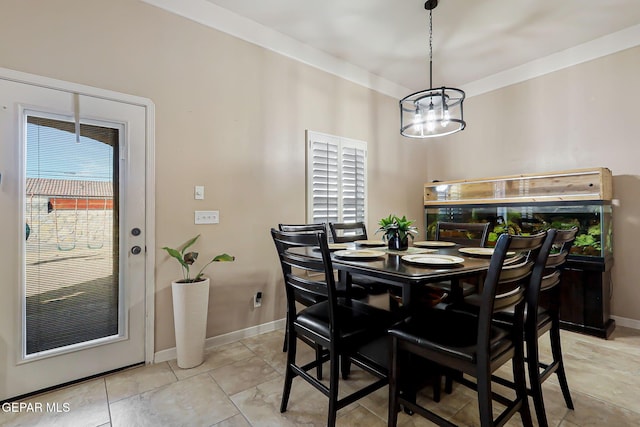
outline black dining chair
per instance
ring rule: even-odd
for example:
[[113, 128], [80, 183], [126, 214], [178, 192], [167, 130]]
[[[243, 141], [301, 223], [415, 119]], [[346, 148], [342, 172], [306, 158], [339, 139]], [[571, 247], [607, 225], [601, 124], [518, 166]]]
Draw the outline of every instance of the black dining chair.
[[[325, 231], [319, 231], [312, 234], [306, 233], [288, 233], [272, 229], [271, 233], [278, 252], [283, 272], [287, 299], [288, 315], [287, 320], [289, 333], [286, 371], [280, 412], [286, 412], [293, 380], [297, 376], [308, 382], [329, 398], [329, 405], [327, 425], [333, 427], [336, 421], [337, 411], [387, 384], [387, 367], [377, 364], [369, 357], [363, 356], [360, 352], [362, 348], [385, 337], [392, 320], [388, 312], [378, 309], [358, 300], [339, 297], [336, 289], [333, 268]], [[374, 376], [375, 380], [362, 388], [338, 400], [338, 390], [340, 381], [339, 372], [341, 358], [348, 360]], [[328, 350], [320, 361], [316, 360], [300, 366], [296, 360], [297, 341], [303, 337]], [[322, 302], [298, 310], [295, 296], [299, 291], [325, 298]], [[330, 365], [329, 382], [328, 386], [306, 372], [327, 360]], [[285, 249], [293, 246], [317, 246], [320, 250], [306, 255], [293, 253]], [[296, 271], [308, 272], [313, 274], [295, 274]]]
[[[326, 231], [327, 227], [326, 223], [312, 224], [286, 224], [280, 223], [278, 227], [280, 231], [300, 233], [314, 233], [318, 231]], [[325, 299], [320, 296], [299, 291], [295, 294], [297, 302], [305, 306], [309, 306]], [[359, 285], [350, 284], [349, 293], [349, 297], [357, 299], [365, 299], [369, 296], [365, 288]], [[316, 357], [320, 361], [323, 349], [315, 343], [302, 339], [309, 345], [315, 349]], [[346, 295], [347, 284], [337, 283], [338, 293], [341, 297]], [[288, 340], [288, 330], [287, 323], [285, 323], [285, 336], [283, 342], [283, 352], [287, 352]], [[349, 376], [350, 364], [345, 360], [343, 366], [344, 377]], [[322, 379], [322, 364], [317, 365], [317, 378]]]
[[[435, 412], [417, 404], [414, 399], [401, 394], [400, 383], [406, 384], [406, 378], [415, 375], [403, 362], [407, 356], [419, 356], [439, 365], [456, 381], [477, 391], [480, 426], [502, 425], [518, 411], [524, 426], [531, 426], [532, 422], [527, 399], [523, 349], [524, 295], [547, 233], [543, 232], [532, 236], [501, 235], [497, 242], [477, 305], [474, 310], [454, 309], [435, 309], [422, 311], [389, 329], [392, 340], [392, 355], [389, 392], [389, 409], [388, 426], [397, 426], [397, 416], [401, 405], [442, 427], [455, 425]], [[511, 360], [514, 382], [515, 397], [511, 399], [492, 390], [492, 373]], [[508, 327], [496, 325], [493, 321], [496, 312], [514, 307], [514, 323]], [[508, 250], [520, 251], [525, 254], [520, 262], [504, 264]], [[494, 420], [493, 411], [493, 399], [506, 407]]]
[[[341, 223], [330, 222], [329, 226], [334, 243], [349, 243], [368, 239], [365, 222]], [[374, 295], [387, 293], [388, 289], [387, 285], [363, 275], [353, 274], [346, 274], [346, 280], [350, 280], [352, 284], [360, 286], [366, 290], [370, 294]]]
[[[323, 223], [319, 224], [279, 224], [279, 229], [283, 231], [299, 233], [313, 233], [326, 230], [326, 224]], [[295, 297], [296, 301], [304, 306], [309, 306], [327, 299], [323, 296], [302, 291], [301, 291], [295, 293]], [[309, 340], [305, 340], [304, 342], [311, 346], [316, 351], [316, 360], [321, 360], [323, 350], [321, 346]], [[285, 334], [283, 344], [283, 352], [287, 352], [288, 340], [288, 323], [285, 318]], [[322, 364], [320, 363], [316, 368], [316, 374], [318, 379], [322, 379]], [[291, 247], [299, 246], [302, 244], [292, 243], [291, 246], [283, 246], [282, 249], [285, 250]], [[286, 317], [287, 319], [289, 315], [287, 308]]]
[[[539, 426], [544, 427], [548, 426], [541, 384], [555, 372], [557, 376], [566, 405], [570, 410], [574, 408], [567, 381], [561, 349], [559, 312], [560, 302], [561, 270], [566, 262], [579, 228], [575, 227], [567, 230], [548, 230], [549, 235], [553, 242], [553, 252], [547, 257], [545, 266], [544, 275], [540, 281], [534, 281], [527, 291], [526, 300], [525, 332], [524, 337], [526, 345], [526, 359], [528, 370], [530, 388], [528, 392], [532, 397]], [[551, 363], [540, 362], [538, 340], [545, 332], [549, 332], [552, 359]], [[496, 315], [496, 323], [513, 323], [513, 313], [506, 312]], [[498, 377], [495, 381], [509, 386], [513, 383]]]
[[358, 240], [367, 240], [368, 238], [365, 222], [353, 222], [349, 223], [341, 222], [330, 222], [329, 226], [334, 243], [345, 243], [354, 242]]
[[488, 242], [490, 223], [467, 223], [445, 222], [438, 222], [436, 226], [435, 235], [435, 240], [450, 241], [464, 246], [481, 247], [486, 247]]
[[[486, 247], [488, 239], [490, 223], [468, 223], [438, 222], [436, 226], [435, 237], [436, 240], [453, 242], [464, 246], [479, 247]], [[477, 283], [481, 280], [483, 275], [466, 278], [460, 283], [452, 283], [451, 281], [439, 282], [430, 284], [431, 287], [438, 288], [448, 293], [448, 301], [458, 301], [463, 297], [471, 295], [477, 291]]]

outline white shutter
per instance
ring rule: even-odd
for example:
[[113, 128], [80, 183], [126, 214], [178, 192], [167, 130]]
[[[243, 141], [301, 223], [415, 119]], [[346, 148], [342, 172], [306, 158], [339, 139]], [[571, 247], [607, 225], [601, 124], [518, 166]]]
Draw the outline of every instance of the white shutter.
[[312, 223], [333, 222], [345, 222], [366, 221], [366, 143], [314, 132], [307, 131], [307, 220]]
[[365, 221], [365, 176], [366, 150], [344, 145], [342, 147], [342, 211], [342, 222], [350, 222]]

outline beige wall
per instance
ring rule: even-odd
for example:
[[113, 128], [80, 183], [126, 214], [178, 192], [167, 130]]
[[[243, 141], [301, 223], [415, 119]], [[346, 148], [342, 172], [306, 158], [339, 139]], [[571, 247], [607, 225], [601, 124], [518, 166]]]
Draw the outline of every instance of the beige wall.
[[[413, 217], [422, 225], [422, 185], [426, 178], [426, 145], [399, 137], [397, 101], [300, 63], [138, 1], [130, 0], [99, 1], [59, 0], [55, 2], [0, 0], [0, 67], [11, 69], [150, 98], [156, 105], [156, 246], [176, 246], [199, 233], [203, 235], [197, 247], [203, 257], [226, 251], [238, 257], [235, 263], [213, 265], [210, 270], [213, 279], [209, 313], [208, 336], [213, 336], [284, 318], [284, 298], [280, 272], [268, 230], [280, 222], [305, 222], [305, 128], [369, 142], [369, 229], [374, 232], [377, 219], [392, 212]], [[159, 250], [156, 265], [156, 351], [174, 347], [170, 282], [179, 275], [178, 265]], [[194, 226], [193, 210], [219, 209], [221, 224], [213, 226]], [[250, 300], [257, 289], [264, 292], [263, 307], [254, 311]], [[205, 185], [205, 201], [193, 200], [193, 186]]]
[[[609, 167], [614, 173], [615, 193], [621, 204], [614, 211], [615, 243], [613, 315], [640, 320], [640, 294], [637, 290], [636, 244], [640, 239], [640, 171], [636, 100], [640, 98], [640, 48], [629, 50], [470, 99], [464, 104], [468, 126], [464, 132], [438, 141], [411, 141], [398, 136], [397, 100], [375, 92], [138, 1], [130, 0], [99, 1], [61, 0], [54, 2], [0, 0], [0, 67], [12, 69], [150, 98], [156, 104], [156, 238], [158, 247], [178, 245], [197, 233], [204, 234], [198, 247], [202, 255], [226, 251], [237, 256], [236, 263], [213, 265], [208, 336], [214, 336], [282, 318], [285, 310], [280, 274], [268, 230], [280, 222], [305, 221], [305, 190], [304, 129], [336, 134], [369, 142], [369, 230], [374, 231], [377, 218], [392, 212], [415, 218], [422, 229], [422, 183], [432, 179], [455, 179], [600, 166]], [[156, 352], [174, 346], [170, 281], [179, 274], [176, 263], [159, 251], [156, 263]], [[221, 224], [213, 226], [193, 226], [193, 210], [220, 209]], [[263, 306], [254, 312], [250, 300], [257, 289], [264, 292]], [[206, 186], [206, 201], [193, 201], [193, 185]]]
[[626, 318], [640, 320], [640, 296], [638, 279], [637, 248], [640, 237], [640, 142], [638, 137], [640, 86], [640, 48], [636, 47], [573, 67], [469, 99], [466, 104], [467, 130], [429, 146], [427, 167], [428, 179], [459, 179], [593, 167], [608, 167], [614, 175], [614, 196], [620, 203], [614, 207], [614, 252], [612, 314]]

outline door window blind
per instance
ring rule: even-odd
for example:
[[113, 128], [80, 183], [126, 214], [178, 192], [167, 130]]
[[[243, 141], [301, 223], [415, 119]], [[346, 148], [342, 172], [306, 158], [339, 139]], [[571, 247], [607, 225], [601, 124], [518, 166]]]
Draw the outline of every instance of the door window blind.
[[366, 169], [367, 147], [366, 142], [308, 131], [307, 136], [307, 220], [312, 223], [331, 222], [352, 222], [361, 221], [366, 222]]

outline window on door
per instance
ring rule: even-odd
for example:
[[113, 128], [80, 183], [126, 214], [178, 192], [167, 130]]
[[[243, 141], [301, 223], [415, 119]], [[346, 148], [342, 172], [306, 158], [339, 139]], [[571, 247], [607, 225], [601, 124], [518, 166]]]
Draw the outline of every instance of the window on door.
[[367, 142], [310, 131], [307, 131], [307, 219], [309, 223], [336, 222], [366, 222], [367, 182]]
[[119, 260], [118, 237], [119, 230], [117, 221], [119, 176], [118, 170], [119, 130], [108, 126], [81, 124], [77, 141], [74, 122], [26, 112], [26, 142], [25, 247], [25, 357], [47, 354], [68, 347], [119, 335], [119, 286], [118, 282]]

